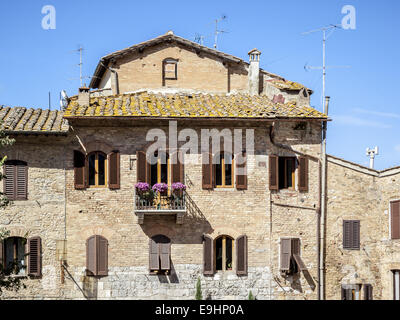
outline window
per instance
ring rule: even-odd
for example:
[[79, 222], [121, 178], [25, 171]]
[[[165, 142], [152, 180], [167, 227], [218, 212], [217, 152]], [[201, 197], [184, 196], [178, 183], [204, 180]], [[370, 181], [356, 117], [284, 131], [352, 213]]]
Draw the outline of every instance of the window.
[[163, 60], [163, 84], [165, 87], [165, 80], [177, 80], [177, 68], [178, 60], [170, 58]]
[[88, 172], [89, 186], [92, 187], [105, 187], [107, 184], [107, 157], [104, 153], [100, 152], [93, 152], [88, 155], [88, 168], [89, 174]]
[[288, 275], [295, 274], [301, 271], [307, 270], [305, 265], [301, 258], [300, 253], [300, 239], [296, 238], [281, 238], [280, 245], [280, 268], [281, 272]]
[[342, 285], [342, 300], [361, 300], [360, 292], [362, 287], [361, 284], [357, 284], [355, 285]]
[[108, 276], [108, 241], [103, 236], [95, 235], [87, 239], [86, 244], [86, 269], [87, 275], [92, 276]]
[[27, 162], [20, 161], [14, 160], [16, 161], [6, 161], [4, 167], [4, 172], [5, 176], [4, 183], [4, 192], [9, 200], [27, 200], [27, 183], [28, 179], [27, 172], [28, 174], [27, 166]]
[[279, 160], [279, 189], [294, 189], [295, 183], [295, 158], [293, 157], [280, 157]]
[[163, 235], [156, 235], [151, 238], [149, 244], [149, 265], [150, 273], [157, 274], [169, 274], [171, 267], [171, 240], [167, 237]]
[[390, 207], [391, 223], [390, 221], [391, 227], [391, 239], [400, 239], [400, 201], [394, 201], [390, 203]]
[[358, 220], [346, 220], [344, 221], [343, 222], [343, 249], [354, 250], [360, 250], [360, 221]]
[[273, 155], [269, 155], [269, 190], [280, 190], [284, 189], [295, 190], [295, 173], [297, 168], [298, 178], [298, 191], [303, 192], [308, 192], [308, 178], [309, 172], [308, 165], [309, 161], [307, 156], [293, 157], [280, 157]]
[[215, 156], [214, 166], [215, 178], [215, 183], [216, 187], [229, 187], [229, 188], [233, 187], [233, 176], [234, 178], [233, 171], [233, 155], [229, 154], [231, 153], [220, 153]]
[[169, 156], [167, 153], [161, 152], [159, 153], [155, 153], [155, 157], [157, 158], [157, 163], [153, 164], [150, 165], [150, 171], [151, 179], [150, 177], [151, 185], [152, 186], [158, 183], [164, 183], [169, 184], [170, 178], [169, 180], [170, 174], [170, 165]]
[[400, 300], [400, 270], [393, 270], [393, 300]]
[[4, 267], [6, 272], [19, 275], [25, 275], [26, 273], [25, 247], [26, 241], [28, 241], [24, 238], [18, 237], [11, 237], [4, 240]]
[[231, 237], [227, 236], [221, 236], [215, 240], [215, 248], [216, 257], [215, 255], [216, 266], [216, 270], [219, 271], [226, 271], [233, 270], [233, 240]]

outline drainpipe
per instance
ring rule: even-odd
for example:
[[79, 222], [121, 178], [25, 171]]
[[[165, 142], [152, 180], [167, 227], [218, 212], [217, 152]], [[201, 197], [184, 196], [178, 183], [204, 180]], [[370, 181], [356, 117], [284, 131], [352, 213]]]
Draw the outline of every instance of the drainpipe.
[[[322, 125], [323, 125], [322, 136], [322, 142], [321, 161], [322, 165], [321, 200], [321, 217], [320, 244], [320, 248], [319, 277], [320, 283], [319, 296], [319, 300], [325, 300], [325, 293], [324, 264], [325, 256], [324, 258], [325, 248], [325, 232], [326, 222], [325, 224], [326, 216], [326, 196], [327, 174], [326, 144], [327, 126], [327, 121], [324, 121]], [[330, 96], [325, 96], [325, 104], [324, 113], [328, 116]]]

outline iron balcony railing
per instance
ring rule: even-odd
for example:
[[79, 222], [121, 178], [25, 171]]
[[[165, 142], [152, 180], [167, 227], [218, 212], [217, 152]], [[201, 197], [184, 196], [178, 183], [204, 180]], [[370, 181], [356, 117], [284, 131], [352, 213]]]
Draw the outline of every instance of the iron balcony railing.
[[169, 212], [173, 213], [178, 211], [181, 212], [186, 212], [186, 193], [187, 192], [183, 191], [179, 194], [173, 193], [170, 189], [166, 194], [162, 195], [157, 194], [153, 199], [147, 199], [138, 194], [135, 194], [135, 211], [138, 212], [166, 213]]

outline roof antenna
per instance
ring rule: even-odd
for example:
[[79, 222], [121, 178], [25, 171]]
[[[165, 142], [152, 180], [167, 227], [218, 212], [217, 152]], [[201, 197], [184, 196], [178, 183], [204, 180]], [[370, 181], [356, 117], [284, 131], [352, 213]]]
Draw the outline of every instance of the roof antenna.
[[221, 15], [223, 16], [219, 19], [216, 19], [215, 22], [215, 31], [214, 35], [215, 35], [214, 49], [217, 49], [218, 43], [218, 35], [221, 33], [228, 33], [228, 31], [220, 30], [218, 28], [218, 23], [226, 19], [228, 17], [225, 15]]
[[194, 42], [195, 42], [201, 45], [202, 46], [204, 46], [204, 42], [205, 36], [198, 33], [196, 33], [195, 36]]
[[51, 95], [50, 90], [48, 94], [49, 104], [49, 109], [51, 112]]
[[[325, 95], [326, 87], [326, 72], [327, 68], [351, 68], [351, 66], [326, 66], [326, 42], [330, 35], [338, 28], [342, 29], [343, 28], [339, 25], [335, 25], [331, 24], [330, 26], [324, 27], [306, 32], [302, 33], [302, 35], [307, 35], [313, 33], [322, 31], [323, 35], [323, 65], [321, 66], [316, 66], [316, 67], [305, 65], [304, 68], [307, 72], [308, 69], [316, 69], [323, 70], [323, 75], [322, 94], [322, 98], [323, 112], [326, 113]], [[327, 36], [327, 31], [331, 31], [330, 32]]]
[[[79, 76], [80, 83], [80, 87], [83, 87], [84, 84], [83, 81], [85, 78], [92, 78], [88, 76], [83, 76], [83, 53], [84, 49], [80, 44], [79, 47], [77, 50], [73, 50], [72, 52], [79, 52], [80, 57], [80, 61], [78, 65], [80, 69], [80, 78]], [[77, 80], [75, 79], [68, 79], [71, 80]]]

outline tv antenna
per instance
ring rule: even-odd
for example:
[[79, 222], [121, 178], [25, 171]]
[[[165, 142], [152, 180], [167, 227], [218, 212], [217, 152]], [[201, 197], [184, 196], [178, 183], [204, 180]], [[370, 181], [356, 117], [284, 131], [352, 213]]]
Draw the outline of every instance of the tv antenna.
[[196, 33], [195, 36], [194, 42], [195, 42], [203, 46], [204, 46], [204, 39], [206, 38], [205, 36], [198, 33]]
[[330, 68], [351, 68], [351, 66], [326, 66], [326, 43], [327, 39], [331, 36], [334, 31], [339, 28], [341, 29], [343, 28], [339, 25], [335, 25], [331, 24], [331, 25], [317, 29], [302, 33], [302, 35], [306, 35], [317, 32], [322, 32], [323, 34], [323, 65], [321, 66], [308, 66], [307, 63], [304, 67], [305, 70], [315, 69], [322, 70], [323, 73], [322, 78], [323, 83], [322, 84], [322, 98], [323, 112], [326, 113], [325, 95], [326, 87], [326, 81], [327, 69]]
[[218, 23], [226, 19], [228, 17], [225, 15], [221, 15], [223, 16], [219, 19], [216, 19], [215, 22], [215, 30], [214, 37], [215, 35], [214, 49], [217, 49], [218, 43], [218, 38], [219, 34], [224, 33], [228, 33], [228, 31], [223, 30], [219, 30], [218, 27]]
[[65, 110], [68, 104], [68, 98], [67, 94], [65, 90], [62, 90], [60, 93], [60, 108], [61, 110]]
[[[87, 78], [92, 78], [88, 76], [83, 76], [83, 54], [84, 48], [82, 46], [78, 46], [80, 47], [76, 50], [71, 51], [74, 52], [79, 52], [80, 57], [80, 61], [78, 65], [80, 69], [80, 78], [79, 76], [80, 83], [80, 87], [84, 86], [83, 85], [83, 80]], [[76, 80], [76, 78], [74, 79], [69, 79], [72, 80]]]

